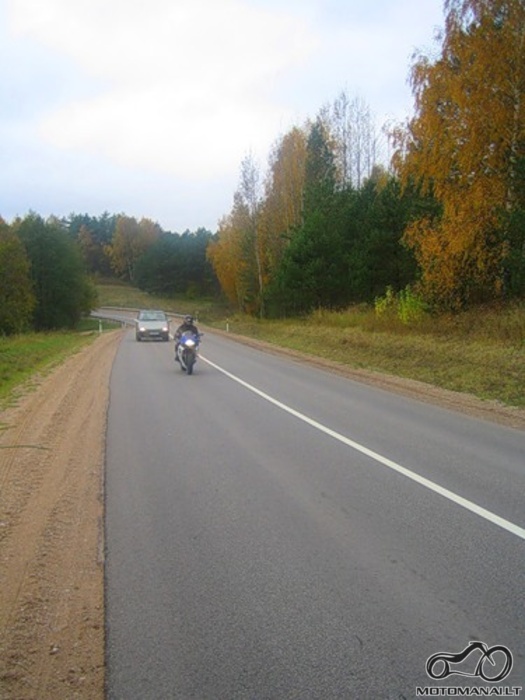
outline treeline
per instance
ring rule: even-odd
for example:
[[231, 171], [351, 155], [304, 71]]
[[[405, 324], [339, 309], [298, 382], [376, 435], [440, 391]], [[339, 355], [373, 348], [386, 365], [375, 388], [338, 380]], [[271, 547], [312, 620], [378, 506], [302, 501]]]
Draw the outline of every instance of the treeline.
[[410, 75], [415, 101], [415, 117], [388, 132], [394, 154], [388, 170], [377, 163], [377, 137], [366, 107], [344, 94], [302, 127], [295, 127], [279, 139], [271, 153], [267, 172], [263, 174], [251, 156], [244, 158], [231, 212], [221, 220], [217, 240], [210, 245], [209, 255], [226, 296], [241, 309], [261, 315], [296, 313], [318, 306], [336, 307], [359, 301], [368, 301], [387, 290], [402, 290], [408, 286], [433, 308], [457, 310], [471, 304], [525, 295], [525, 3], [521, 0], [445, 0], [445, 26], [437, 59], [422, 54], [415, 57]]
[[417, 276], [416, 256], [402, 243], [404, 232], [414, 217], [437, 210], [437, 205], [431, 197], [422, 197], [414, 187], [402, 188], [399, 180], [371, 159], [361, 173], [359, 183], [339, 158], [343, 153], [348, 159], [351, 151], [335, 138], [337, 123], [329, 119], [338, 114], [336, 102], [333, 111], [324, 110], [315, 122], [294, 128], [277, 143], [270, 160], [270, 168], [264, 180], [252, 156], [247, 156], [242, 163], [239, 189], [235, 193], [232, 211], [220, 221], [217, 237], [210, 245], [208, 253], [225, 294], [240, 310], [262, 316], [301, 314], [317, 307], [342, 307], [351, 303], [372, 301], [388, 287], [402, 289], [414, 282]]
[[42, 331], [76, 327], [82, 317], [98, 305], [95, 279], [114, 277], [132, 284], [148, 292], [167, 295], [178, 293], [199, 295], [218, 293], [218, 283], [206, 253], [213, 234], [200, 228], [195, 234], [188, 231], [181, 235], [163, 231], [159, 225], [149, 220], [105, 213], [100, 217], [72, 214], [67, 218], [51, 217], [45, 220], [34, 212], [9, 224], [0, 219], [0, 335], [8, 335], [29, 330]]
[[201, 228], [194, 232], [186, 231], [181, 235], [163, 230], [157, 223], [145, 218], [139, 220], [123, 214], [111, 215], [106, 212], [101, 217], [73, 214], [62, 222], [71, 237], [78, 242], [88, 273], [96, 277], [115, 277], [132, 284], [146, 292], [169, 295], [179, 293], [204, 295], [218, 292], [218, 281], [206, 256], [206, 250], [213, 237], [211, 232]]
[[104, 277], [114, 276], [150, 293], [170, 295], [179, 293], [207, 295], [219, 292], [218, 282], [206, 254], [207, 248], [214, 235], [202, 227], [194, 232], [186, 231], [182, 234], [165, 231], [156, 223], [146, 217], [140, 220], [124, 215], [110, 215], [106, 213], [99, 218], [86, 215], [72, 215], [62, 222], [70, 234], [79, 244], [88, 273], [93, 276]]
[[0, 334], [8, 335], [29, 330], [44, 331], [54, 329], [75, 327], [83, 314], [92, 310], [96, 300], [96, 291], [86, 273], [80, 250], [57, 220], [44, 221], [41, 217], [31, 214], [23, 219], [19, 219], [9, 226], [0, 218]]

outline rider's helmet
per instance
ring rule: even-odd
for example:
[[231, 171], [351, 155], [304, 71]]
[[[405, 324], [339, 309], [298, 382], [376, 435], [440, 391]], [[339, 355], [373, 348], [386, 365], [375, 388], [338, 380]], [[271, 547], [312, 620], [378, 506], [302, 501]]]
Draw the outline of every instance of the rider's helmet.
[[194, 320], [192, 316], [190, 315], [186, 315], [184, 318], [184, 322], [187, 324], [193, 324], [193, 320]]

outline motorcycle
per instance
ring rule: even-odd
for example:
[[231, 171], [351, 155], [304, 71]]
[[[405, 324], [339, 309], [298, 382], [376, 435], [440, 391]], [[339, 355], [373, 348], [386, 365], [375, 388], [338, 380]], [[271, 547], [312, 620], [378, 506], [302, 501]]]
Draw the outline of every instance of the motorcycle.
[[179, 362], [182, 370], [190, 376], [193, 372], [194, 365], [197, 359], [200, 341], [202, 334], [196, 334], [189, 332], [184, 332], [180, 338], [176, 352], [176, 358]]

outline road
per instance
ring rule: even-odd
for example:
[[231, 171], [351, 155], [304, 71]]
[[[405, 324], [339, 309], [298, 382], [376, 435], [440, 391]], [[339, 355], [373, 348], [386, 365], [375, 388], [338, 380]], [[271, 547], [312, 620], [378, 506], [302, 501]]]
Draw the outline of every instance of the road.
[[[173, 361], [173, 343], [136, 343], [130, 330], [121, 344], [112, 371], [106, 454], [106, 569], [107, 697], [111, 700], [211, 699], [371, 699], [416, 697], [417, 688], [525, 686], [524, 630], [525, 552], [525, 432], [491, 424], [344, 379], [338, 376], [207, 333], [193, 377], [183, 375]], [[446, 680], [430, 679], [425, 670], [427, 659], [438, 652], [457, 654], [473, 640], [509, 648], [514, 664], [510, 675], [494, 685], [469, 676], [450, 675]], [[460, 668], [473, 673], [481, 652], [473, 652]]]

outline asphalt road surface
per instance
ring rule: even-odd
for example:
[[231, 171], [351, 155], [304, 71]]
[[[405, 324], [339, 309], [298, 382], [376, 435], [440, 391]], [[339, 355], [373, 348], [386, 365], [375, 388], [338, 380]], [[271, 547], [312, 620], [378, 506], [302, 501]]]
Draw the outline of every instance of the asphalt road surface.
[[[194, 375], [187, 377], [173, 360], [173, 343], [136, 343], [132, 329], [124, 337], [113, 366], [107, 431], [106, 522], [107, 699], [112, 700], [235, 700], [411, 698], [469, 688], [509, 689], [525, 685], [525, 433], [473, 419], [364, 385], [206, 333]], [[460, 663], [435, 662], [427, 674], [427, 661], [436, 654], [460, 655], [472, 641], [483, 642]]]

